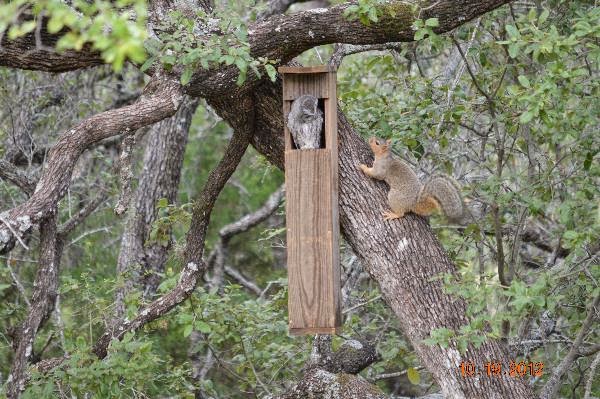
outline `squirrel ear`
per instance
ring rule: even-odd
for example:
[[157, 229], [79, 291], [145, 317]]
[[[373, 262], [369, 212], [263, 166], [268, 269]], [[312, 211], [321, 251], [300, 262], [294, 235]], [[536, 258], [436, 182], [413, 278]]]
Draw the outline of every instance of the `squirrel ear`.
[[389, 140], [386, 140], [386, 143], [388, 146], [391, 145], [392, 140], [391, 139], [387, 139]]

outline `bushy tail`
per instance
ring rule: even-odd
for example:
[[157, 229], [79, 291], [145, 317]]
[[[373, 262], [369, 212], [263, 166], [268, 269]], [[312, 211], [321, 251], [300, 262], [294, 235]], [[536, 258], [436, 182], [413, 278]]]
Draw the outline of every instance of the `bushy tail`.
[[459, 184], [450, 176], [443, 174], [434, 174], [425, 183], [420, 195], [418, 202], [427, 202], [429, 198], [433, 197], [440, 206], [443, 212], [449, 220], [458, 221], [462, 218], [464, 211], [464, 204], [462, 198]]

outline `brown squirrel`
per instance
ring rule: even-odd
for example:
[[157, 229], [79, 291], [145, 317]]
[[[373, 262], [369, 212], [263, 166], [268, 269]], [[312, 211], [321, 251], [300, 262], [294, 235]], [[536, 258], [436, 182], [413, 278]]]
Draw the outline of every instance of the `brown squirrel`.
[[369, 143], [375, 157], [373, 167], [369, 167], [363, 164], [359, 165], [360, 169], [367, 175], [373, 178], [386, 181], [390, 187], [388, 198], [391, 211], [383, 212], [384, 220], [401, 218], [409, 211], [422, 216], [428, 216], [436, 210], [441, 209], [449, 220], [459, 221], [463, 215], [464, 207], [458, 183], [452, 177], [442, 174], [436, 174], [432, 176], [422, 185], [416, 174], [406, 162], [393, 157], [390, 148], [391, 140], [385, 141], [371, 136]]

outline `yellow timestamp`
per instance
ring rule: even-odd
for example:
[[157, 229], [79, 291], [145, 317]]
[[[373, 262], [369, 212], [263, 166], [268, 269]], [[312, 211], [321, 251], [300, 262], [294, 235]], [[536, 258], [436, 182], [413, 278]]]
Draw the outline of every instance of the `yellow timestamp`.
[[489, 361], [483, 364], [479, 367], [474, 361], [462, 361], [459, 367], [461, 376], [466, 378], [482, 376], [497, 377], [507, 376], [512, 377], [527, 377], [525, 376], [542, 377], [544, 366], [543, 362], [510, 361], [508, 365], [503, 365], [501, 362]]

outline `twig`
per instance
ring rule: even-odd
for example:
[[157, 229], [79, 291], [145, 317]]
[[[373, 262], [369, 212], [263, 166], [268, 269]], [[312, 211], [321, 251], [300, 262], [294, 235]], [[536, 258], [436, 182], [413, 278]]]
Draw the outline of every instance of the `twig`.
[[35, 182], [29, 178], [26, 174], [21, 171], [12, 163], [5, 160], [0, 160], [0, 178], [4, 179], [12, 183], [17, 186], [28, 195], [30, 195], [34, 192], [35, 188]]
[[549, 399], [554, 397], [560, 386], [560, 381], [562, 377], [568, 370], [572, 363], [575, 359], [585, 336], [592, 324], [596, 316], [596, 307], [600, 301], [600, 295], [597, 295], [594, 299], [588, 312], [588, 314], [570, 350], [555, 370], [551, 377], [549, 378], [540, 395], [540, 399]]
[[83, 233], [69, 243], [68, 246], [70, 246], [89, 235], [94, 234], [98, 232], [109, 232], [111, 228], [104, 226], [106, 227], [97, 228]]
[[28, 246], [25, 244], [19, 234], [17, 234], [9, 222], [5, 220], [1, 213], [0, 215], [0, 222], [2, 222], [10, 231], [20, 244], [25, 250], [29, 250]]
[[102, 189], [102, 194], [99, 195], [91, 201], [86, 204], [77, 214], [72, 217], [66, 222], [61, 225], [58, 230], [59, 236], [63, 239], [76, 227], [94, 211], [106, 198], [105, 194]]
[[[408, 373], [408, 369], [402, 371], [390, 373], [385, 373], [374, 376], [370, 378], [368, 378], [368, 381], [373, 382], [384, 379], [393, 378], [399, 377], [407, 374]], [[421, 370], [425, 367], [420, 366], [418, 367], [414, 367], [415, 370]]]
[[258, 296], [261, 296], [262, 291], [258, 285], [252, 281], [246, 278], [236, 269], [231, 266], [226, 265], [224, 268], [225, 273], [232, 277], [237, 281], [243, 286]]
[[59, 335], [63, 351], [66, 353], [66, 342], [64, 332], [64, 322], [62, 318], [62, 314], [60, 306], [60, 293], [57, 293], [54, 306], [55, 311], [54, 313], [58, 330], [59, 330]]
[[12, 259], [9, 253], [9, 256], [6, 261], [6, 264], [12, 279], [16, 286], [18, 291], [24, 299], [25, 303], [26, 303], [28, 308], [32, 307], [25, 291], [25, 290], [20, 281], [14, 272], [10, 264], [12, 260]]
[[595, 357], [590, 366], [589, 371], [588, 377], [585, 386], [585, 390], [584, 399], [591, 399], [591, 390], [595, 375], [595, 371], [597, 367], [600, 362], [600, 353], [598, 353]]
[[382, 296], [381, 295], [377, 295], [377, 296], [365, 302], [363, 302], [354, 306], [353, 306], [342, 311], [343, 314], [349, 313], [351, 311], [361, 307], [378, 300], [382, 298]]

